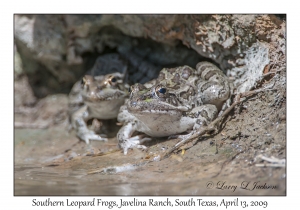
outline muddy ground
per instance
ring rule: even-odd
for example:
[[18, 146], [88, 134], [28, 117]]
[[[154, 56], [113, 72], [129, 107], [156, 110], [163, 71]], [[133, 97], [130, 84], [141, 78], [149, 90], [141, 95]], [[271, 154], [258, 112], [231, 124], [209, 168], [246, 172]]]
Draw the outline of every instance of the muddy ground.
[[[117, 140], [113, 137], [106, 142], [91, 141], [90, 146], [77, 139], [74, 131], [68, 132], [67, 101], [67, 94], [51, 95], [39, 100], [34, 97], [25, 75], [15, 78], [15, 108], [14, 119], [15, 123], [14, 138], [14, 195], [21, 195], [286, 195], [286, 169], [284, 164], [278, 164], [286, 158], [286, 98], [285, 69], [273, 76], [267, 77], [256, 88], [267, 86], [269, 89], [249, 97], [242, 103], [236, 106], [224, 121], [218, 134], [201, 138], [192, 148], [180, 149], [167, 158], [160, 161], [150, 161], [155, 157], [174, 145], [179, 140], [162, 138], [153, 140], [146, 151], [136, 149], [130, 150], [126, 156], [118, 149]], [[115, 126], [116, 130], [110, 131], [112, 136], [119, 127]], [[264, 156], [273, 160], [263, 160]]]

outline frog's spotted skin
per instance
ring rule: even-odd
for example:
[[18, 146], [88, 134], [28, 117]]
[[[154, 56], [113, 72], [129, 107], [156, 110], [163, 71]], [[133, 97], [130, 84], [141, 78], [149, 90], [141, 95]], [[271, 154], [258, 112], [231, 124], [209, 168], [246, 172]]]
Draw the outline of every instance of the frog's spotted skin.
[[[92, 70], [92, 74], [103, 72], [108, 74], [96, 76], [86, 75], [74, 85], [69, 95], [69, 113], [71, 125], [76, 131], [77, 136], [88, 144], [90, 140], [95, 140], [106, 141], [107, 139], [99, 136], [93, 131], [88, 129], [86, 122], [90, 119], [94, 118], [102, 120], [116, 118], [118, 114], [120, 106], [124, 104], [125, 98], [128, 97], [128, 86], [125, 81], [126, 73], [126, 67], [118, 58], [116, 54], [112, 54], [111, 56], [105, 56], [106, 60], [101, 57], [97, 60], [95, 65]], [[111, 65], [106, 64], [106, 62], [111, 62]], [[107, 73], [110, 71], [114, 71], [116, 72]], [[119, 64], [115, 62], [119, 60]], [[100, 70], [104, 67], [103, 71]]]
[[228, 79], [218, 67], [208, 62], [201, 62], [196, 65], [197, 72], [201, 75], [200, 76], [202, 80], [198, 85], [200, 89], [199, 90], [200, 93], [202, 93], [200, 97], [203, 104], [214, 104], [218, 109], [220, 111], [225, 101], [229, 99], [230, 95], [230, 88], [229, 84]]
[[179, 136], [182, 138], [188, 138], [192, 132], [200, 127], [208, 124], [216, 118], [224, 103], [230, 97], [230, 89], [226, 78], [222, 71], [212, 64], [207, 62], [199, 62], [195, 70], [188, 66], [167, 69], [163, 69], [156, 80], [153, 80], [143, 85], [137, 83], [131, 87], [131, 93], [129, 98], [121, 108], [117, 119], [125, 124], [120, 130], [117, 135], [119, 146], [124, 150], [125, 155], [129, 148], [137, 147], [145, 141], [150, 139], [143, 136], [131, 136], [137, 131], [146, 134], [151, 137], [160, 137], [176, 135], [187, 131], [190, 134]]

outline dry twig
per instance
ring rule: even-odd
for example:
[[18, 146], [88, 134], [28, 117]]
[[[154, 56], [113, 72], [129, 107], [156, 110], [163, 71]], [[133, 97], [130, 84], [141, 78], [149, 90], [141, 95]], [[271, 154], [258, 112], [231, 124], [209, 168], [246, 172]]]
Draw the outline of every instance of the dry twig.
[[270, 157], [272, 158], [265, 157], [267, 156], [259, 155], [255, 158], [261, 158], [261, 159], [266, 161], [270, 163], [267, 163], [257, 164], [254, 166], [261, 167], [285, 167], [286, 165], [285, 166], [286, 160], [284, 159], [279, 159], [272, 156]]
[[15, 122], [14, 125], [15, 128], [28, 129], [45, 129], [49, 127], [49, 126], [48, 122], [47, 124], [40, 124], [21, 122]]

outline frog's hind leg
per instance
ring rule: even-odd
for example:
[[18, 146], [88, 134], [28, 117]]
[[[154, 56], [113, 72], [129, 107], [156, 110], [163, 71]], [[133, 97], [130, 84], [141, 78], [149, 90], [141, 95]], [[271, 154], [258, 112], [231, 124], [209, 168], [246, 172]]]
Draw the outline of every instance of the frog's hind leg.
[[206, 126], [210, 124], [213, 120], [217, 118], [218, 114], [218, 110], [216, 106], [212, 104], [206, 104], [201, 106], [200, 106], [193, 109], [190, 114], [191, 115], [195, 117], [195, 123], [193, 129], [194, 130], [196, 130], [203, 126]]
[[218, 110], [221, 110], [224, 102], [225, 101], [229, 98], [230, 98], [230, 86], [229, 82], [227, 78], [224, 74], [218, 67], [211, 63], [207, 62], [201, 62], [196, 65], [196, 70], [197, 72], [200, 76], [202, 80], [198, 83], [199, 93], [199, 99], [201, 99], [201, 103], [204, 104], [213, 104], [217, 106]]
[[218, 110], [216, 106], [211, 104], [207, 104], [200, 106], [193, 109], [192, 110], [189, 114], [190, 117], [194, 119], [195, 124], [194, 122], [193, 130], [188, 133], [189, 134], [183, 135], [179, 135], [176, 137], [182, 140], [180, 142], [184, 141], [189, 138], [201, 127], [208, 126], [211, 122], [217, 118], [218, 114]]

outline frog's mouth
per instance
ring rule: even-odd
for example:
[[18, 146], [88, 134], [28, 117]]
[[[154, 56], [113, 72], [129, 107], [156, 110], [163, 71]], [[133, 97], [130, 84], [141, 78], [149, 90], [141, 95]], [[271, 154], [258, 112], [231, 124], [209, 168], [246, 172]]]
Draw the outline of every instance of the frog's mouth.
[[111, 91], [106, 91], [95, 93], [83, 95], [83, 97], [84, 101], [91, 102], [91, 103], [94, 102], [109, 101], [119, 99], [124, 99], [128, 94], [126, 92], [118, 90], [109, 90]]
[[140, 101], [134, 101], [136, 100], [130, 101], [127, 104], [127, 106], [129, 111], [134, 112], [154, 114], [171, 114], [171, 112], [175, 113], [180, 113], [185, 112], [189, 110], [189, 108], [185, 106], [179, 105], [176, 106], [166, 102], [154, 99], [146, 99], [148, 100]]

